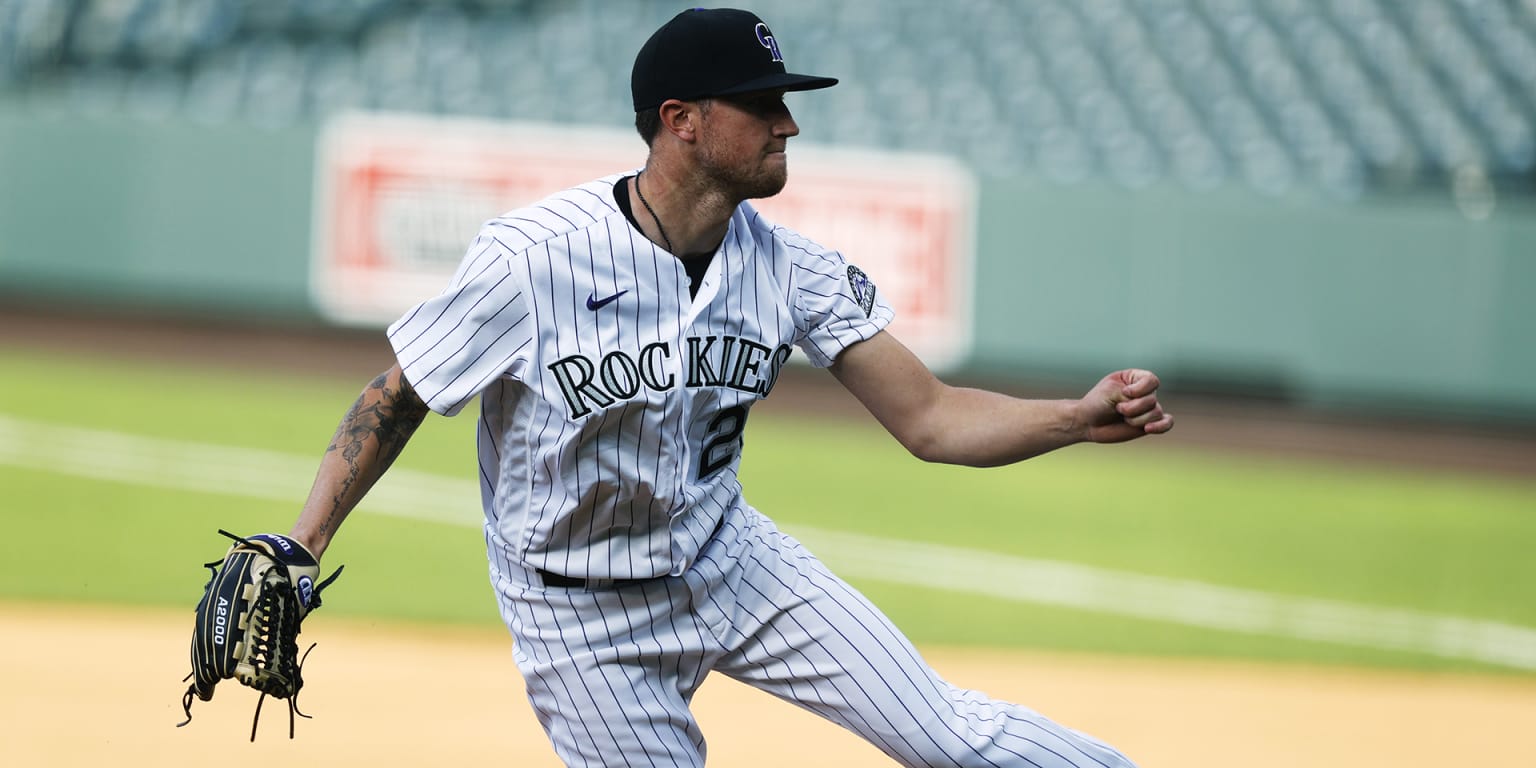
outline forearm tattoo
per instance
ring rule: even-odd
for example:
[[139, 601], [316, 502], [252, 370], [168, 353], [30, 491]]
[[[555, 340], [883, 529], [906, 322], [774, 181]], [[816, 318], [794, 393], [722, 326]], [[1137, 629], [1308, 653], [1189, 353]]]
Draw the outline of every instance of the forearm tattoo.
[[[382, 475], [399, 455], [428, 412], [428, 408], [403, 376], [398, 377], [398, 385], [392, 387], [387, 371], [371, 381], [343, 418], [327, 451], [339, 453], [345, 464], [345, 478], [332, 498], [327, 516], [319, 530], [327, 533], [337, 525], [357, 500], [352, 495], [360, 482], [372, 483]], [[370, 439], [376, 444], [376, 454], [372, 462], [363, 461]]]

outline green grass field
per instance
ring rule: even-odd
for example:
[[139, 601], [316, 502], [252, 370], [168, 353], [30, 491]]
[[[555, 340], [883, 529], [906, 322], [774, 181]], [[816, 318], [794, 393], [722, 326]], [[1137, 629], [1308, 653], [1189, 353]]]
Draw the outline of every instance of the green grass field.
[[[1262, 593], [1514, 625], [1517, 646], [1536, 626], [1536, 481], [1198, 453], [1153, 440], [1117, 447], [1078, 446], [1016, 466], [990, 470], [931, 466], [910, 458], [876, 426], [756, 417], [748, 429], [744, 475], [748, 499], [786, 528], [846, 532], [1225, 586]], [[208, 572], [197, 565], [222, 555], [224, 541], [214, 529], [287, 531], [307, 489], [307, 480], [272, 489], [288, 503], [213, 488], [195, 491], [166, 486], [149, 475], [133, 483], [92, 477], [91, 463], [113, 461], [114, 441], [79, 447], [75, 468], [44, 470], [13, 457], [30, 446], [7, 444], [0, 428], [0, 491], [8, 533], [0, 547], [0, 599], [194, 606]], [[0, 349], [0, 417], [152, 438], [250, 448], [316, 461], [337, 421], [365, 381], [206, 370]], [[973, 593], [850, 577], [920, 643], [1266, 659], [1532, 674], [1533, 670], [1461, 656], [1259, 633], [1224, 631], [1113, 613], [1008, 600]], [[365, 502], [327, 555], [327, 566], [348, 565], [326, 608], [339, 615], [498, 625], [485, 573], [481, 536], [472, 526], [373, 515]], [[396, 466], [471, 482], [473, 416], [430, 418]], [[470, 521], [478, 514], [478, 496], [456, 499]]]

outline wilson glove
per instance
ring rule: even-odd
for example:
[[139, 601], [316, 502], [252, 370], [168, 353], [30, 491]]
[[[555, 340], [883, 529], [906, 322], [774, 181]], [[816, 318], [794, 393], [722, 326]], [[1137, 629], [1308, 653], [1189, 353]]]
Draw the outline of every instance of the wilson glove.
[[192, 699], [211, 700], [216, 684], [227, 677], [260, 691], [250, 737], [254, 741], [262, 703], [267, 695], [288, 700], [291, 738], [294, 732], [294, 716], [309, 717], [297, 709], [296, 697], [303, 685], [296, 637], [305, 616], [320, 606], [320, 593], [341, 573], [340, 566], [325, 580], [319, 581], [319, 562], [299, 541], [277, 534], [259, 534], [245, 539], [222, 530], [218, 532], [235, 541], [222, 560], [205, 564], [213, 573], [197, 606], [191, 645], [192, 672], [184, 680], [192, 680], [182, 699], [187, 720], [177, 725], [190, 723]]

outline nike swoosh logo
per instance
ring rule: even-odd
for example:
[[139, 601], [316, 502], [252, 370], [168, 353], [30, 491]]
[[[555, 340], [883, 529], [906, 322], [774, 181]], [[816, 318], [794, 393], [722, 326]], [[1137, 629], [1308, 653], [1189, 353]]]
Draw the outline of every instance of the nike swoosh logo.
[[596, 299], [595, 294], [589, 295], [586, 301], [586, 306], [589, 310], [596, 311], [616, 300], [628, 292], [627, 289], [602, 299]]

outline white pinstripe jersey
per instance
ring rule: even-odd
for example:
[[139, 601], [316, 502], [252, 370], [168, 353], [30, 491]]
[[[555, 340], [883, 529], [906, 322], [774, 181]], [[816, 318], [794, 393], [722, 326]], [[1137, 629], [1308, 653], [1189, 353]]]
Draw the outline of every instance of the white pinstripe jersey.
[[847, 264], [841, 255], [762, 218], [749, 203], [740, 205], [694, 299], [682, 263], [644, 237], [627, 219], [614, 199], [615, 175], [570, 189], [486, 223], [446, 291], [408, 311], [387, 332], [406, 377], [432, 410], [450, 416], [481, 394], [478, 452], [482, 498], [494, 545], [511, 560], [573, 577], [631, 579], [683, 573], [726, 511], [741, 495], [737, 469], [748, 407], [768, 394], [795, 345], [818, 367], [828, 366], [845, 347], [875, 335], [894, 314], [861, 271]]

